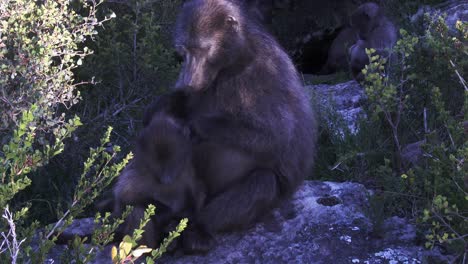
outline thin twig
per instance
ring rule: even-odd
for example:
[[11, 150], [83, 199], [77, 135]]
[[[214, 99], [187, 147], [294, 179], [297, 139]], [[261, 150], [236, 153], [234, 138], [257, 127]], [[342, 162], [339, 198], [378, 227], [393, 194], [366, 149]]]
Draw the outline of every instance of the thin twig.
[[425, 106], [423, 111], [424, 123], [424, 130], [425, 134], [428, 134], [429, 130], [428, 132], [427, 116], [427, 109]]
[[437, 219], [438, 218], [445, 226], [446, 227], [457, 236], [457, 238], [462, 240], [462, 242], [464, 242], [463, 238], [468, 235], [460, 235], [457, 231], [453, 229], [451, 225], [446, 222], [445, 219], [436, 212], [433, 212]]
[[46, 239], [48, 239], [54, 234], [56, 229], [61, 226], [61, 225], [65, 219], [71, 212], [71, 208], [72, 208], [76, 205], [77, 201], [75, 200], [70, 207], [60, 219], [56, 223], [49, 233], [47, 234]]
[[455, 71], [455, 72], [459, 79], [461, 84], [462, 84], [466, 92], [467, 91], [468, 91], [467, 83], [466, 82], [462, 76], [461, 75], [456, 68], [456, 66], [453, 62], [452, 60], [449, 60], [451, 64]]
[[[17, 236], [16, 233], [16, 226], [13, 220], [13, 216], [9, 210], [8, 206], [7, 206], [4, 211], [3, 215], [1, 216], [7, 221], [10, 228], [10, 229], [7, 235], [5, 235], [2, 231], [2, 235], [9, 251], [10, 253], [11, 259], [12, 257], [11, 262], [12, 264], [16, 264], [17, 263], [17, 259], [19, 254], [21, 245], [25, 240], [25, 239], [22, 240], [18, 242]], [[9, 239], [7, 238], [11, 237], [11, 243]], [[3, 247], [4, 243], [2, 243]]]

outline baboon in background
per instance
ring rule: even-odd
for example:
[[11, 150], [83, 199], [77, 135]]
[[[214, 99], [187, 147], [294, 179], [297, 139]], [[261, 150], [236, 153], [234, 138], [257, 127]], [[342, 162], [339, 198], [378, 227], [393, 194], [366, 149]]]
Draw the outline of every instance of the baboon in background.
[[357, 42], [358, 38], [358, 33], [356, 29], [351, 27], [344, 27], [333, 41], [328, 52], [328, 56], [327, 60], [325, 64], [320, 71], [319, 74], [327, 74], [341, 70], [346, 71], [349, 69], [349, 60], [348, 51], [351, 46]]
[[175, 37], [175, 47], [184, 59], [176, 88], [187, 93], [187, 121], [196, 140], [192, 140], [196, 175], [207, 187], [207, 200], [182, 235], [183, 244], [186, 252], [202, 252], [208, 250], [212, 244], [211, 235], [216, 232], [248, 227], [270, 210], [282, 199], [291, 195], [310, 173], [313, 162], [317, 124], [307, 95], [291, 60], [270, 34], [249, 13], [244, 5], [238, 2], [226, 0], [194, 0], [185, 3], [177, 19]]
[[375, 3], [369, 2], [358, 7], [353, 13], [351, 17], [351, 25], [358, 31], [359, 41], [349, 49], [350, 55], [350, 68], [355, 79], [362, 80], [363, 78], [361, 71], [369, 62], [365, 49], [368, 48], [372, 48], [376, 50], [379, 55], [388, 56], [388, 52], [387, 49], [393, 47], [397, 40], [397, 30], [395, 26], [385, 15], [382, 9]]
[[273, 10], [276, 9], [286, 8], [292, 4], [290, 1], [286, 0], [237, 0], [237, 1], [246, 3], [248, 7], [249, 11], [251, 11], [254, 17], [259, 18], [262, 23], [267, 24], [272, 24]]
[[[114, 214], [119, 216], [126, 205], [133, 205], [134, 209], [123, 225], [119, 229], [120, 234], [132, 234], [133, 230], [138, 227], [140, 221], [148, 204], [156, 204], [158, 215], [148, 223], [143, 234], [142, 243], [152, 247], [157, 245], [163, 237], [166, 227], [171, 221], [192, 215], [201, 207], [205, 197], [204, 187], [195, 177], [192, 162], [192, 149], [188, 130], [176, 118], [166, 115], [161, 109], [155, 109], [159, 111], [153, 114], [142, 131], [137, 140], [135, 151], [135, 157], [131, 164], [123, 171], [114, 187]], [[149, 118], [148, 114], [144, 118]], [[151, 108], [150, 112], [155, 110]]]

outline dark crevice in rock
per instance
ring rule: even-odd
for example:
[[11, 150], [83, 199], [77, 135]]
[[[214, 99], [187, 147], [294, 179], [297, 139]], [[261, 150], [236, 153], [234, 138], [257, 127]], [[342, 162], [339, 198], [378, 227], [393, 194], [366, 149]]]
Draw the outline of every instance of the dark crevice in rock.
[[331, 32], [326, 32], [319, 34], [312, 34], [305, 39], [299, 46], [296, 53], [294, 56], [295, 62], [299, 70], [300, 71], [306, 74], [314, 74], [319, 72], [325, 64], [327, 60], [328, 55], [328, 51], [333, 41], [336, 37], [340, 29], [337, 29]]
[[318, 203], [325, 206], [334, 206], [342, 203], [342, 202], [338, 197], [334, 196], [328, 196], [326, 197], [322, 197], [317, 199], [317, 203]]

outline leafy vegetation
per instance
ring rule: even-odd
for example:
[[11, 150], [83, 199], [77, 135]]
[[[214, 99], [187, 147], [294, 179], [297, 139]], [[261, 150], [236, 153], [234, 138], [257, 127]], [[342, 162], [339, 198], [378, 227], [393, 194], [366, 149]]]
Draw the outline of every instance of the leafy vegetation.
[[426, 28], [418, 37], [417, 32], [400, 31], [400, 39], [391, 51], [390, 60], [371, 49], [367, 51], [370, 62], [363, 71], [365, 80], [363, 84], [367, 98], [365, 109], [366, 118], [361, 120], [360, 127], [356, 135], [348, 133], [337, 135], [327, 133], [329, 140], [324, 147], [328, 153], [334, 153], [335, 159], [330, 159], [327, 166], [322, 165], [321, 169], [331, 171], [328, 175], [332, 179], [360, 181], [377, 190], [376, 194], [372, 197], [370, 215], [377, 220], [387, 216], [396, 215], [419, 219], [420, 232], [427, 241], [426, 245], [429, 249], [438, 246], [453, 254], [457, 255], [460, 260], [466, 257], [466, 247], [468, 243], [468, 192], [466, 183], [468, 150], [468, 142], [464, 125], [468, 117], [468, 89], [462, 74], [467, 72], [467, 48], [468, 26], [466, 22], [457, 22], [455, 28], [449, 28], [445, 23], [444, 17], [426, 15]]
[[144, 262], [148, 264], [153, 264], [155, 259], [161, 257], [163, 253], [165, 253], [170, 243], [176, 239], [187, 226], [188, 219], [182, 219], [176, 228], [176, 230], [169, 233], [168, 237], [164, 239], [159, 248], [155, 249], [150, 248], [144, 245], [138, 245], [138, 242], [141, 238], [144, 231], [144, 227], [147, 225], [151, 218], [155, 213], [155, 208], [153, 205], [149, 205], [145, 212], [143, 217], [140, 222], [139, 228], [134, 230], [132, 236], [126, 235], [118, 247], [113, 246], [111, 252], [112, 263], [133, 263], [144, 254], [148, 254]]
[[[105, 129], [105, 124], [98, 127], [98, 135], [104, 133], [97, 148], [91, 148], [86, 159], [74, 159], [75, 155], [86, 156], [83, 152], [89, 145], [83, 147], [81, 153], [70, 153], [68, 147], [80, 141], [76, 134], [84, 119], [77, 117], [81, 109], [97, 114], [88, 108], [77, 107], [77, 103], [91, 95], [80, 92], [80, 87], [90, 87], [92, 78], [81, 71], [84, 63], [96, 51], [105, 47], [97, 45], [93, 46], [91, 41], [96, 40], [98, 32], [106, 25], [113, 27], [122, 20], [111, 21], [116, 15], [100, 1], [80, 1], [58, 0], [52, 1], [0, 0], [0, 140], [2, 147], [0, 154], [0, 207], [3, 212], [0, 228], [1, 235], [0, 252], [2, 263], [43, 263], [60, 235], [73, 220], [82, 214], [111, 183], [132, 157], [131, 153], [123, 155], [119, 146], [110, 142], [112, 127]], [[96, 214], [95, 221], [97, 227], [90, 241], [85, 238], [75, 238], [69, 245], [70, 250], [63, 253], [62, 261], [67, 262], [85, 263], [93, 258], [97, 249], [113, 240], [113, 233], [131, 211], [129, 207], [120, 218], [110, 218], [110, 214]], [[152, 51], [144, 58], [157, 61], [162, 56], [171, 57], [164, 48], [152, 49], [159, 44], [158, 29], [152, 21], [144, 20], [140, 23], [133, 21], [133, 37], [143, 29], [147, 30], [145, 42], [141, 45]], [[74, 174], [68, 179], [63, 173], [57, 174], [57, 162], [79, 166], [80, 174]], [[154, 249], [152, 259], [159, 257], [171, 241], [185, 228], [186, 219], [159, 249]], [[134, 1], [137, 20], [148, 1]], [[132, 52], [134, 63], [144, 61], [142, 56], [135, 57], [137, 48], [134, 44]], [[35, 206], [42, 201], [57, 211], [47, 210], [44, 215], [43, 206]], [[67, 182], [68, 193], [55, 184]], [[163, 65], [146, 63], [145, 67], [157, 67]], [[65, 161], [80, 161], [82, 166]], [[100, 64], [95, 66], [104, 69], [108, 65]], [[133, 83], [137, 81], [134, 77], [126, 83]], [[94, 136], [91, 141], [94, 145], [98, 139]], [[106, 56], [106, 50], [96, 56]], [[91, 242], [91, 246], [84, 246], [84, 242]], [[134, 73], [139, 74], [139, 68], [135, 68]], [[153, 17], [144, 15], [145, 20]], [[124, 15], [123, 22], [129, 22]], [[41, 227], [50, 222], [56, 223]]]
[[[109, 126], [113, 127], [113, 143], [122, 147], [123, 152], [131, 151], [132, 141], [141, 127], [141, 117], [145, 107], [159, 94], [166, 91], [175, 79], [179, 63], [172, 49], [172, 37], [170, 31], [180, 0], [140, 0], [136, 1], [109, 1], [101, 3], [96, 10], [96, 17], [102, 19], [115, 13], [115, 17], [94, 30], [99, 34], [81, 44], [94, 52], [82, 60], [82, 65], [73, 71], [76, 83], [85, 83], [74, 90], [81, 95], [82, 100], [69, 109], [69, 113], [78, 115], [83, 125], [73, 134], [73, 138], [67, 141], [63, 153], [51, 159], [49, 165], [32, 175], [34, 184], [29, 188], [26, 200], [33, 198], [33, 204], [41, 213], [33, 217], [44, 222], [53, 221], [57, 206], [50, 206], [49, 201], [58, 205], [59, 210], [65, 210], [73, 195], [71, 191], [75, 186], [89, 148], [99, 144], [99, 136]], [[76, 4], [72, 7], [80, 14], [85, 14], [84, 8]], [[92, 214], [92, 208], [86, 208], [86, 214]]]

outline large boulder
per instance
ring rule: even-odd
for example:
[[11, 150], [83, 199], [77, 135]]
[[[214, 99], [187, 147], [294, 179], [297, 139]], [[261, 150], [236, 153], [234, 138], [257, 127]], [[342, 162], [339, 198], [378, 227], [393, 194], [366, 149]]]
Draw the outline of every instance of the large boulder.
[[456, 22], [459, 21], [468, 22], [468, 3], [464, 0], [450, 0], [431, 7], [429, 6], [421, 6], [418, 10], [410, 19], [412, 22], [416, 23], [423, 18], [424, 14], [429, 13], [434, 19], [440, 15], [445, 15], [445, 21], [450, 29], [454, 30]]
[[[184, 264], [197, 263], [214, 263], [218, 264], [227, 263], [286, 263], [421, 263], [427, 252], [415, 243], [415, 227], [403, 219], [395, 217], [386, 220], [376, 228], [373, 219], [368, 216], [369, 208], [368, 200], [372, 193], [360, 184], [346, 182], [342, 183], [311, 181], [306, 181], [291, 199], [283, 204], [255, 226], [246, 231], [223, 234], [217, 236], [217, 246], [205, 255], [197, 255], [185, 256], [180, 252], [164, 256], [158, 263]], [[93, 263], [110, 263], [110, 245], [104, 251], [100, 252]], [[59, 263], [57, 255], [67, 247], [59, 246], [54, 250], [54, 263]], [[86, 230], [82, 224], [76, 224], [81, 231]]]

